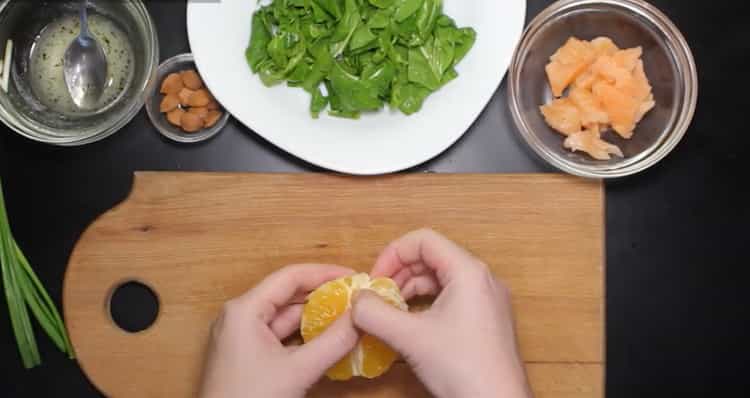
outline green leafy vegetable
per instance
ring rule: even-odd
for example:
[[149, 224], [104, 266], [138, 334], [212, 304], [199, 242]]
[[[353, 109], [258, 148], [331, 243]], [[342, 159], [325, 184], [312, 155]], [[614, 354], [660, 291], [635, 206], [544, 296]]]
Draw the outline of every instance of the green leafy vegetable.
[[269, 4], [261, 7], [253, 15], [250, 41], [245, 54], [249, 67], [267, 87], [284, 82], [289, 86], [300, 87], [311, 94], [310, 112], [314, 118], [327, 109], [330, 115], [349, 118], [358, 118], [362, 112], [376, 111], [387, 105], [408, 115], [419, 111], [428, 96], [458, 76], [455, 67], [465, 57], [476, 41], [476, 32], [471, 28], [458, 28], [452, 18], [442, 13], [443, 0], [274, 0]]
[[31, 267], [28, 261], [12, 236], [6, 212], [2, 188], [0, 180], [0, 268], [13, 331], [15, 336], [23, 365], [28, 369], [41, 364], [41, 359], [29, 317], [29, 309], [44, 331], [58, 348], [72, 359], [74, 353], [63, 322], [56, 307]]

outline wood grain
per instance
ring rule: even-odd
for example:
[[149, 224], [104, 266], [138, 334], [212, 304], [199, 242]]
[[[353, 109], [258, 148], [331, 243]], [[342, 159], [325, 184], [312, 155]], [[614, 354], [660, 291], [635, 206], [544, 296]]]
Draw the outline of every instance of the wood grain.
[[[71, 257], [64, 285], [64, 315], [82, 368], [94, 384], [107, 395], [117, 397], [192, 397], [198, 381], [208, 329], [223, 302], [246, 291], [268, 274], [285, 265], [303, 262], [338, 263], [368, 272], [380, 250], [394, 238], [419, 227], [433, 227], [482, 257], [511, 288], [522, 355], [528, 363], [529, 378], [538, 397], [602, 397], [603, 384], [603, 191], [600, 183], [559, 175], [406, 175], [372, 178], [357, 178], [310, 174], [137, 173], [131, 194], [127, 200], [101, 217], [84, 232]], [[154, 326], [132, 335], [114, 325], [108, 311], [109, 298], [116, 287], [133, 279], [149, 285], [160, 298], [160, 311]], [[320, 382], [310, 396], [374, 397], [427, 395], [405, 365], [399, 363], [384, 379], [346, 383]]]

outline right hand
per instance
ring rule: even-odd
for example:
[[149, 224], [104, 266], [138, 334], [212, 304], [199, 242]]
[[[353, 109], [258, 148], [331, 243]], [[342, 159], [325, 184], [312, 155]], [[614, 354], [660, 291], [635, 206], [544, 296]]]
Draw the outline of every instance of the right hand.
[[443, 236], [431, 230], [420, 230], [408, 234], [389, 245], [377, 260], [372, 273], [374, 277], [383, 276], [393, 278], [399, 285], [406, 300], [419, 295], [438, 295], [431, 308], [421, 313], [411, 313], [400, 311], [387, 304], [376, 295], [363, 290], [355, 299], [352, 314], [355, 325], [363, 331], [376, 336], [401, 353], [427, 388], [437, 397], [483, 397], [524, 398], [532, 396], [517, 348], [508, 289], [493, 276], [485, 264]]

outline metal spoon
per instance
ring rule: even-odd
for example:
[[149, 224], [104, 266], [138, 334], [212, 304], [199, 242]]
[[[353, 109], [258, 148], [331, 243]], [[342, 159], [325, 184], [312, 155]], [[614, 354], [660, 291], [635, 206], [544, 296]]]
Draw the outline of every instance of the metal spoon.
[[99, 101], [106, 84], [107, 72], [107, 61], [103, 49], [89, 31], [88, 27], [87, 12], [88, 0], [82, 0], [80, 6], [80, 34], [69, 46], [64, 55], [63, 71], [66, 84], [72, 99], [76, 106], [84, 110], [91, 110], [95, 108]]

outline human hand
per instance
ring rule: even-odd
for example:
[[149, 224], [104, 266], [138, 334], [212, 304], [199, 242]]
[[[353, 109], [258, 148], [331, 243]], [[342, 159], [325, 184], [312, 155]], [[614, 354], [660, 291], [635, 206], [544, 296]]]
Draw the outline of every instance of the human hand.
[[358, 335], [352, 324], [349, 311], [339, 318], [322, 335], [300, 347], [284, 347], [281, 341], [299, 329], [302, 307], [302, 303], [309, 292], [330, 280], [351, 274], [352, 270], [336, 266], [314, 265], [298, 265], [284, 268], [270, 275], [254, 288], [243, 295], [226, 303], [221, 314], [213, 325], [205, 368], [199, 396], [203, 398], [232, 398], [265, 397], [294, 398], [303, 397], [308, 389], [334, 364], [354, 348]]
[[443, 236], [431, 230], [420, 230], [408, 234], [388, 246], [377, 260], [372, 273], [374, 277], [384, 276], [393, 278], [402, 289], [402, 294], [406, 300], [418, 295], [438, 295], [431, 308], [421, 313], [402, 312], [388, 305], [377, 296], [363, 291], [355, 297], [352, 313], [354, 324], [360, 329], [378, 337], [402, 354], [420, 379], [436, 397], [532, 397], [517, 348], [508, 289], [492, 275], [485, 264]]

